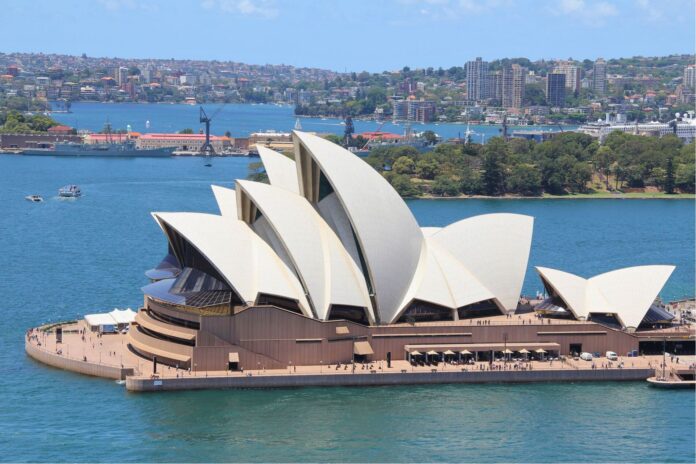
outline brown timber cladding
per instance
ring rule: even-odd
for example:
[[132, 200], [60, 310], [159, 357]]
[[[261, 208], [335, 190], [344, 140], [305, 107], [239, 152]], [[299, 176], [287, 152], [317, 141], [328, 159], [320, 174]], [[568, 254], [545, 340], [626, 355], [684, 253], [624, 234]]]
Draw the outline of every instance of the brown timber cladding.
[[[353, 347], [355, 340], [369, 341], [374, 353], [369, 360], [385, 360], [389, 351], [394, 360], [405, 359], [404, 345], [415, 345], [463, 343], [498, 343], [506, 339], [511, 343], [558, 343], [562, 354], [570, 353], [570, 344], [581, 344], [583, 351], [603, 353], [610, 350], [622, 354], [638, 348], [638, 339], [633, 335], [592, 323], [564, 322], [556, 320], [551, 324], [521, 325], [514, 324], [478, 326], [476, 322], [462, 321], [458, 323], [378, 326], [369, 327], [343, 320], [322, 322], [272, 306], [259, 306], [246, 309], [232, 316], [221, 317], [209, 316], [197, 316], [201, 326], [193, 353], [195, 369], [226, 370], [229, 352], [239, 352], [240, 366], [247, 369], [268, 368], [281, 368], [294, 365], [313, 365], [350, 362], [353, 358]], [[171, 316], [183, 318], [180, 313], [170, 308], [162, 308]], [[337, 327], [347, 327], [348, 334], [336, 334], [346, 330]], [[185, 319], [193, 319], [189, 313]]]

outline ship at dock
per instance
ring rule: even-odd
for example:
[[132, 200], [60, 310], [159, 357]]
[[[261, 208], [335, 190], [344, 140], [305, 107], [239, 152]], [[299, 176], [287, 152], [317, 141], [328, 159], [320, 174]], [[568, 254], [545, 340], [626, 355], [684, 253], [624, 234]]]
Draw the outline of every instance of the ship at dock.
[[59, 142], [44, 148], [31, 148], [22, 150], [20, 154], [32, 156], [85, 156], [108, 157], [170, 157], [176, 147], [169, 147], [146, 149], [138, 148], [133, 140], [129, 140], [124, 142], [97, 144], [75, 143], [67, 142], [63, 143]]
[[125, 133], [112, 133], [111, 124], [107, 121], [101, 134], [90, 134], [93, 143], [88, 143], [84, 137], [81, 141], [69, 140], [41, 143], [21, 150], [21, 154], [32, 156], [81, 156], [104, 157], [170, 157], [177, 147], [142, 147], [137, 144], [129, 125]]

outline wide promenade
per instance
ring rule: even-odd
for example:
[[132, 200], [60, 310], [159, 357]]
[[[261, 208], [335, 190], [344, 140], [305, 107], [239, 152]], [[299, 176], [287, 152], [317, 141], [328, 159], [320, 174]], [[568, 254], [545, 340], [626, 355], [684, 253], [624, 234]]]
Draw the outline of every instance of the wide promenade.
[[[83, 374], [126, 381], [126, 389], [133, 391], [146, 391], [226, 388], [276, 388], [314, 386], [364, 386], [412, 384], [508, 382], [601, 381], [644, 380], [653, 375], [663, 359], [659, 356], [645, 356], [620, 359], [613, 363], [601, 357], [591, 362], [564, 358], [552, 360], [527, 360], [518, 358], [504, 361], [463, 364], [441, 362], [433, 365], [415, 366], [403, 360], [393, 361], [390, 368], [385, 361], [360, 364], [343, 364], [304, 366], [289, 366], [284, 369], [266, 369], [262, 366], [241, 372], [221, 371], [190, 371], [159, 364], [155, 368], [154, 364], [130, 351], [125, 341], [126, 334], [98, 335], [85, 330], [84, 322], [80, 321], [35, 328], [26, 333], [25, 350], [29, 356], [38, 361], [59, 368]], [[668, 369], [677, 369], [693, 363], [694, 358], [668, 359]], [[62, 342], [57, 344], [55, 328], [62, 327]]]

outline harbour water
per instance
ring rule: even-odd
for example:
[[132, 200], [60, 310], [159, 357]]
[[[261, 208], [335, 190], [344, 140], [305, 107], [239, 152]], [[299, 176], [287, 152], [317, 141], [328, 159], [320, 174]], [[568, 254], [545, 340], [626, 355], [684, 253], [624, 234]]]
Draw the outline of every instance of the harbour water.
[[[23, 333], [29, 327], [120, 307], [137, 307], [143, 301], [138, 289], [147, 282], [142, 272], [158, 262], [167, 250], [162, 234], [148, 213], [152, 211], [216, 211], [210, 183], [233, 186], [233, 179], [246, 176], [248, 160], [231, 158], [215, 160], [209, 169], [198, 159], [62, 159], [0, 155], [0, 291], [5, 324], [0, 332], [0, 371], [3, 375], [0, 402], [0, 460], [12, 461], [477, 461], [569, 462], [588, 461], [694, 462], [694, 394], [690, 391], [667, 391], [650, 388], [644, 383], [617, 383], [392, 387], [128, 394], [116, 383], [55, 370], [29, 360], [23, 352]], [[623, 266], [670, 262], [678, 267], [661, 295], [666, 299], [694, 296], [694, 203], [687, 200], [418, 200], [408, 202], [422, 226], [438, 226], [476, 214], [505, 211], [536, 216], [533, 250], [524, 290], [527, 294], [542, 289], [532, 265], [557, 267], [586, 276]], [[84, 196], [76, 200], [57, 199], [57, 188], [70, 182], [81, 186]], [[44, 204], [23, 200], [27, 194], [42, 194]]]
[[[199, 106], [180, 104], [141, 104], [73, 103], [71, 107], [72, 113], [56, 113], [51, 116], [64, 124], [80, 129], [99, 131], [103, 129], [104, 123], [108, 120], [114, 129], [124, 129], [129, 125], [134, 132], [176, 132], [186, 128], [199, 129]], [[269, 130], [282, 131], [289, 131], [293, 129], [296, 120], [293, 107], [268, 104], [259, 105], [243, 104], [212, 104], [204, 106], [207, 112], [213, 119], [211, 126], [212, 133], [220, 135], [229, 130], [234, 137], [246, 137], [249, 133]], [[302, 130], [343, 135], [344, 130], [341, 119], [331, 118], [301, 118]], [[432, 130], [444, 138], [465, 137], [467, 128], [465, 124], [433, 123], [429, 124], [414, 124], [411, 129], [418, 132], [428, 130]], [[396, 124], [389, 122], [383, 124], [373, 121], [354, 120], [355, 133], [378, 130], [400, 134], [404, 133], [405, 127], [403, 123]], [[476, 143], [500, 135], [501, 126], [487, 125], [471, 125], [472, 138]], [[525, 130], [538, 129], [559, 131], [559, 127], [547, 126], [542, 128], [537, 126], [525, 126], [520, 128]], [[563, 130], [570, 130], [574, 127], [563, 127]]]

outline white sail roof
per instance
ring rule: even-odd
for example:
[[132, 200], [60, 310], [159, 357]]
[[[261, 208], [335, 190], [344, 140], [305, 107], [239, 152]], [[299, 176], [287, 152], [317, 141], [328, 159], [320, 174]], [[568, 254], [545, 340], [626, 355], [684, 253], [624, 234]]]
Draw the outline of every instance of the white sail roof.
[[533, 217], [507, 213], [497, 213], [476, 216], [462, 220], [447, 226], [431, 235], [432, 240], [448, 251], [468, 269], [488, 289], [493, 293], [500, 304], [506, 309], [511, 310], [517, 307], [523, 284], [530, 252], [533, 228]]
[[383, 176], [362, 160], [343, 148], [322, 138], [294, 130], [295, 144], [295, 157], [298, 167], [300, 193], [314, 203], [318, 201], [322, 186], [322, 173], [337, 196], [342, 207], [349, 219], [359, 248], [362, 252], [366, 269], [372, 288], [380, 321], [391, 321], [399, 311], [401, 302], [409, 288], [419, 262], [424, 238], [416, 221], [408, 207]]
[[426, 245], [423, 249], [423, 256], [417, 272], [407, 293], [402, 303], [400, 312], [395, 316], [391, 322], [396, 322], [401, 316], [411, 301], [415, 299], [454, 309], [460, 308], [478, 302], [495, 299], [495, 295], [480, 282], [466, 267], [445, 249], [432, 239], [426, 237]]
[[237, 218], [237, 203], [235, 190], [219, 186], [213, 185], [211, 186], [221, 215], [233, 218]]
[[661, 290], [669, 278], [675, 267], [670, 265], [649, 265], [625, 268], [612, 271], [586, 279], [572, 274], [543, 267], [536, 268], [542, 279], [553, 288], [569, 307], [567, 308], [578, 318], [586, 318], [592, 313], [615, 314], [625, 328], [634, 329], [638, 327]]
[[299, 194], [299, 187], [297, 170], [295, 162], [282, 154], [264, 146], [257, 144], [256, 146], [269, 179], [270, 184], [287, 190], [296, 194]]
[[368, 311], [368, 319], [374, 321], [369, 295], [365, 281], [359, 268], [348, 254], [336, 235], [307, 200], [302, 196], [290, 194], [282, 188], [256, 182], [237, 180], [240, 195], [248, 195], [275, 233], [294, 266], [307, 291], [309, 298], [318, 318], [324, 320], [328, 318], [331, 305], [345, 305], [363, 307]]
[[161, 227], [164, 222], [174, 229], [202, 254], [244, 301], [254, 303], [260, 293], [296, 300], [304, 315], [311, 316], [310, 308], [301, 285], [293, 273], [280, 259], [267, 243], [258, 237], [247, 224], [234, 218], [202, 213], [152, 213]]

